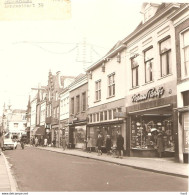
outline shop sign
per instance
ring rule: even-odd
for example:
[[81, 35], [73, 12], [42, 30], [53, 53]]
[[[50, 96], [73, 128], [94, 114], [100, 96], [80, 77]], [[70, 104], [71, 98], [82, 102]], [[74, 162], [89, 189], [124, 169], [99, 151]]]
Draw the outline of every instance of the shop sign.
[[126, 118], [126, 112], [115, 112], [114, 115], [115, 118]]
[[146, 94], [134, 94], [132, 97], [132, 102], [138, 102], [153, 98], [157, 98], [155, 97], [162, 98], [160, 97], [164, 94], [164, 90], [165, 91], [163, 87], [159, 87], [158, 89], [154, 88], [150, 89]]

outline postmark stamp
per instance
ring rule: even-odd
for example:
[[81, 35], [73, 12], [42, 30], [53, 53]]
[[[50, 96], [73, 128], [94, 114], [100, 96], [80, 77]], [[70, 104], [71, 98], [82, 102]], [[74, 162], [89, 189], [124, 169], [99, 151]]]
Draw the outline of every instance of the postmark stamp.
[[71, 16], [71, 0], [1, 0], [0, 3], [0, 20], [60, 20], [69, 19]]

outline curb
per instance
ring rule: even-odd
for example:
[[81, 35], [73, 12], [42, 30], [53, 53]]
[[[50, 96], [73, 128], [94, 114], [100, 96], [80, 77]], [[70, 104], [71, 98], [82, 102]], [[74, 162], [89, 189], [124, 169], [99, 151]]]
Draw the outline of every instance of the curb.
[[3, 151], [1, 154], [3, 157], [5, 162], [6, 168], [8, 175], [9, 180], [11, 189], [11, 192], [18, 192], [19, 191], [17, 183], [14, 177], [11, 172], [9, 163], [6, 158], [4, 154], [3, 155]]
[[125, 166], [141, 170], [148, 171], [152, 172], [157, 173], [173, 176], [184, 178], [189, 178], [189, 176], [187, 175], [180, 174], [167, 172], [163, 171], [156, 170], [143, 167], [137, 167], [139, 166], [125, 164], [118, 162], [114, 162], [109, 160], [96, 158], [94, 157], [85, 156], [77, 154], [66, 153], [59, 151], [54, 151], [47, 149], [39, 148], [37, 148], [41, 150], [45, 150], [47, 151], [59, 153], [67, 155], [76, 156], [83, 158], [85, 158], [101, 161], [110, 163], [118, 165]]

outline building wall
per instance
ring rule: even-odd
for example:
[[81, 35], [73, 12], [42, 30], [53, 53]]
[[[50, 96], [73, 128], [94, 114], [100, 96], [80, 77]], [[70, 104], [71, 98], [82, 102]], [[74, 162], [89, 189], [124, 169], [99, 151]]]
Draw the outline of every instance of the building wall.
[[36, 111], [37, 99], [33, 99], [35, 100], [31, 101], [31, 122], [30, 120], [31, 124], [30, 126], [31, 128], [32, 131], [35, 127], [36, 125]]
[[[186, 11], [183, 13], [173, 21], [173, 22], [175, 26], [175, 31], [176, 45], [176, 49], [177, 67], [178, 84], [177, 87], [177, 98], [178, 108], [182, 108], [184, 106], [183, 101], [183, 97], [182, 92], [187, 91], [189, 90], [189, 78], [183, 78], [182, 73], [182, 68], [181, 68], [183, 64], [182, 63], [181, 55], [183, 51], [181, 47], [181, 32], [189, 28], [189, 19], [188, 12]], [[183, 156], [184, 150], [184, 142], [186, 138], [184, 136], [184, 130], [183, 123], [183, 119], [180, 119], [180, 121], [178, 121], [178, 158], [179, 162], [184, 162], [184, 154]], [[181, 118], [182, 116], [182, 112], [178, 112], [178, 117]]]
[[[69, 121], [72, 122], [74, 118], [78, 118], [80, 120], [86, 120], [87, 116], [87, 115], [86, 111], [82, 111], [81, 106], [82, 97], [82, 93], [86, 92], [86, 96], [87, 97], [88, 86], [87, 80], [85, 78], [85, 80], [80, 87], [79, 85], [78, 88], [70, 89], [69, 94], [69, 99], [70, 97], [69, 101], [70, 103], [69, 112], [70, 116], [69, 117]], [[80, 112], [76, 113], [76, 96], [80, 95], [78, 96], [80, 96]], [[71, 109], [71, 99], [74, 98], [74, 114], [72, 114]], [[87, 101], [86, 102], [86, 106], [87, 105]], [[86, 100], [87, 100], [87, 98], [86, 98]]]
[[61, 93], [60, 96], [60, 120], [64, 120], [69, 118], [69, 91], [64, 92], [66, 93]]
[[[117, 61], [116, 56], [110, 59], [109, 61], [105, 61], [105, 72], [102, 72], [102, 66], [95, 68], [92, 72], [92, 79], [89, 78], [88, 81], [88, 99], [89, 109], [93, 107], [98, 106], [103, 104], [121, 99], [125, 97], [126, 92], [126, 88], [128, 79], [127, 80], [126, 75], [125, 56], [126, 56], [125, 51], [123, 51], [120, 53], [121, 57], [121, 61], [119, 64]], [[113, 74], [111, 73], [115, 73], [115, 96], [110, 98], [108, 98], [108, 75]], [[95, 97], [95, 82], [99, 80], [101, 80], [101, 100], [96, 102]]]
[[42, 101], [41, 106], [40, 119], [40, 126], [45, 125], [46, 109], [46, 102], [47, 101], [43, 102]]
[[[126, 89], [126, 95], [132, 96], [134, 94], [140, 93], [141, 91], [145, 91], [146, 89], [150, 89], [156, 86], [164, 85], [166, 83], [172, 83], [172, 89], [175, 95], [176, 77], [177, 77], [176, 72], [176, 68], [175, 47], [175, 40], [174, 29], [170, 22], [171, 21], [166, 21], [162, 20], [155, 24], [155, 27], [154, 25], [144, 33], [142, 33], [130, 43], [128, 43], [127, 52], [128, 54], [137, 53], [139, 54], [139, 86], [135, 88], [132, 88], [132, 78], [131, 65], [131, 61], [129, 57], [126, 58], [127, 71], [127, 75], [126, 75], [129, 86]], [[160, 70], [160, 63], [159, 46], [158, 42], [164, 38], [168, 36], [169, 34], [171, 37], [171, 51], [172, 67], [171, 74], [170, 74], [165, 77], [161, 77]], [[153, 81], [149, 82], [150, 83], [145, 83], [144, 54], [144, 50], [151, 46], [153, 46], [154, 61], [153, 66]], [[129, 97], [126, 102], [126, 106], [128, 106], [132, 104]], [[131, 54], [130, 57], [132, 56]]]

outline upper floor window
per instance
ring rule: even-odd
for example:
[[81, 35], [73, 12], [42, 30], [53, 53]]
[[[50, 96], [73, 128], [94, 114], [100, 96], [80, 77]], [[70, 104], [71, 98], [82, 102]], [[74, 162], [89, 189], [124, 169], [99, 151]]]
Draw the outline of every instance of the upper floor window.
[[18, 123], [14, 123], [14, 128], [18, 128]]
[[171, 41], [170, 37], [165, 40], [161, 42], [160, 43], [160, 51], [161, 67], [161, 77], [165, 76], [171, 73]]
[[78, 96], [80, 95], [76, 96], [76, 113], [79, 113], [80, 111], [80, 96]]
[[82, 95], [82, 111], [85, 111], [86, 109], [86, 92], [83, 92]]
[[145, 68], [145, 81], [146, 83], [152, 81], [153, 77], [152, 73], [153, 65], [153, 52], [152, 54], [153, 48], [152, 48], [148, 49], [148, 50], [144, 52], [144, 56]]
[[71, 114], [74, 114], [74, 98], [71, 98]]
[[115, 73], [114, 73], [108, 76], [108, 97], [114, 96], [115, 94]]
[[131, 58], [131, 62], [132, 76], [132, 87], [134, 87], [138, 86], [139, 82], [138, 84], [138, 78], [139, 80], [138, 75], [139, 61], [138, 63], [139, 59], [139, 56], [137, 55], [135, 55], [135, 56]]
[[182, 51], [181, 56], [182, 60], [181, 69], [182, 78], [184, 78], [189, 77], [189, 28], [188, 30], [182, 33], [182, 38], [181, 42], [182, 46], [181, 44]]
[[101, 80], [97, 81], [95, 83], [95, 95], [96, 101], [102, 100], [101, 99]]

